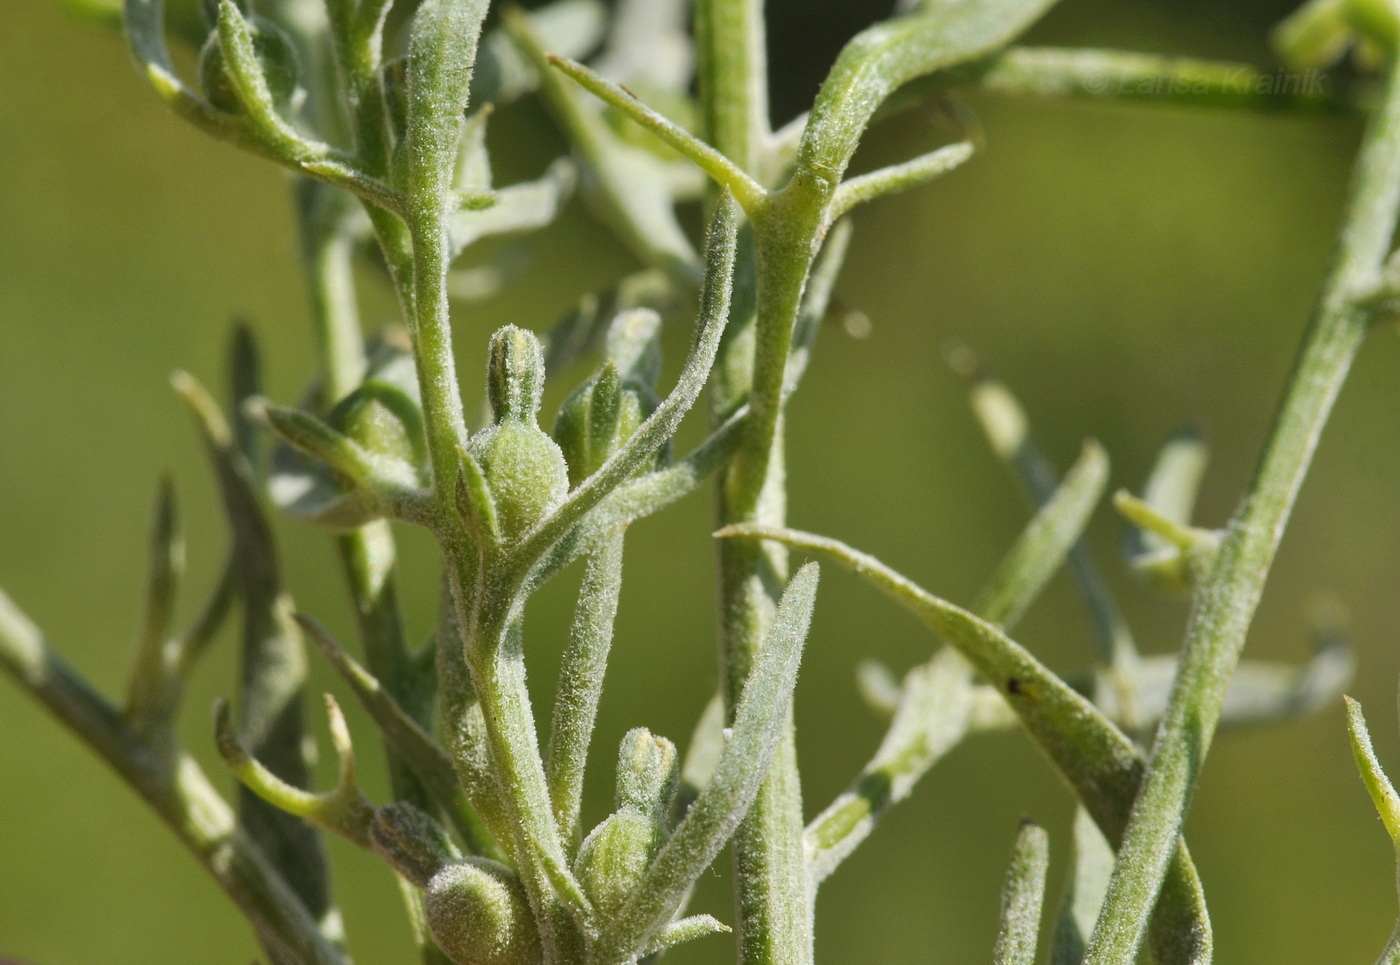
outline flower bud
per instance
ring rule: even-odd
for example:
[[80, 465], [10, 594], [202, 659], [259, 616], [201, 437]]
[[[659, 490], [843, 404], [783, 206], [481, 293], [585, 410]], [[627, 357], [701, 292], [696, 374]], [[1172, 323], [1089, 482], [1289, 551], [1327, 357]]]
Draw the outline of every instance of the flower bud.
[[535, 423], [544, 381], [543, 355], [538, 341], [532, 333], [509, 325], [496, 333], [492, 340], [488, 376], [488, 393], [496, 422], [471, 441], [472, 454], [478, 460], [492, 495], [501, 536], [508, 540], [528, 530], [564, 499], [569, 487], [568, 467], [560, 447]]
[[533, 423], [541, 402], [545, 377], [542, 347], [534, 334], [511, 324], [500, 329], [492, 336], [488, 366], [488, 395], [494, 418], [498, 423], [508, 419]]
[[[274, 102], [280, 108], [287, 108], [297, 91], [300, 71], [299, 59], [293, 42], [278, 26], [263, 18], [255, 16], [248, 18], [255, 52]], [[198, 68], [200, 85], [206, 97], [215, 108], [230, 113], [242, 113], [243, 107], [235, 86], [227, 74], [223, 54], [219, 46], [217, 33], [211, 33], [200, 53]]]
[[433, 876], [425, 889], [424, 914], [430, 932], [444, 953], [457, 965], [537, 965], [543, 958], [524, 892], [513, 872], [504, 866], [485, 859], [469, 858], [464, 861], [446, 865]]
[[350, 393], [333, 408], [327, 419], [330, 425], [372, 452], [400, 460], [418, 469], [427, 467], [427, 454], [421, 412], [417, 403], [398, 387], [372, 378]]
[[396, 801], [378, 808], [370, 828], [370, 838], [375, 850], [406, 879], [421, 887], [426, 887], [436, 874], [450, 863], [460, 859], [460, 855], [445, 829], [429, 815], [411, 804]]
[[629, 810], [651, 818], [663, 827], [670, 810], [670, 801], [679, 781], [679, 759], [674, 744], [667, 739], [653, 734], [645, 728], [637, 728], [627, 733], [621, 742], [617, 772], [617, 805], [620, 810]]
[[568, 467], [570, 485], [575, 486], [599, 469], [631, 436], [644, 420], [643, 401], [638, 390], [620, 381], [617, 369], [610, 360], [597, 375], [579, 388], [561, 407], [555, 423], [554, 436], [564, 454]]
[[637, 889], [651, 860], [661, 843], [660, 830], [651, 818], [628, 809], [618, 811], [605, 819], [585, 838], [575, 863], [576, 874], [585, 891], [602, 915], [614, 915]]

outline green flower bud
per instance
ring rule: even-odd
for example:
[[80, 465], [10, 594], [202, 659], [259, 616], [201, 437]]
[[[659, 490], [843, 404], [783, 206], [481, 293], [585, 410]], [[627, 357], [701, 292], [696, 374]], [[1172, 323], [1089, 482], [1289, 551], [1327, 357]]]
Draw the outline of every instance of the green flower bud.
[[530, 332], [509, 325], [493, 335], [488, 373], [488, 393], [496, 422], [471, 441], [472, 454], [480, 464], [495, 503], [496, 515], [502, 537], [508, 540], [528, 530], [563, 500], [569, 489], [568, 467], [560, 447], [535, 423], [544, 383], [543, 353], [536, 337]]
[[525, 895], [515, 874], [503, 865], [485, 859], [469, 858], [446, 866], [434, 875], [425, 889], [424, 914], [430, 932], [444, 953], [457, 965], [537, 965], [543, 958]]
[[644, 402], [638, 389], [621, 383], [617, 369], [610, 360], [599, 373], [575, 391], [560, 408], [553, 433], [566, 459], [570, 484], [576, 486], [603, 465], [631, 436], [645, 419]]
[[[634, 433], [660, 403], [653, 388], [660, 366], [659, 334], [660, 316], [650, 309], [634, 309], [619, 313], [610, 325], [607, 338], [608, 360], [600, 372], [582, 386], [560, 407], [553, 434], [563, 450], [569, 467], [570, 483], [575, 486], [600, 468]], [[668, 457], [669, 445], [640, 472], [649, 471]]]
[[[254, 48], [274, 101], [280, 108], [288, 107], [297, 90], [300, 71], [299, 59], [293, 42], [278, 26], [263, 18], [254, 16], [249, 18]], [[241, 113], [243, 108], [232, 80], [228, 77], [216, 34], [211, 34], [201, 50], [198, 68], [200, 85], [206, 97], [213, 106], [228, 113]]]
[[652, 858], [662, 842], [661, 831], [651, 818], [630, 810], [621, 810], [607, 817], [584, 840], [575, 863], [575, 872], [585, 891], [603, 916], [615, 914], [637, 889]]
[[422, 416], [417, 402], [397, 386], [371, 378], [340, 401], [330, 412], [327, 420], [330, 425], [373, 452], [401, 460], [419, 469], [427, 467], [427, 455]]
[[598, 825], [584, 840], [576, 860], [576, 874], [588, 894], [603, 914], [615, 913], [640, 884], [643, 875], [668, 835], [671, 799], [679, 779], [679, 760], [673, 743], [640, 727], [629, 732], [621, 742], [617, 772], [617, 811]]
[[543, 351], [538, 339], [532, 332], [510, 325], [502, 328], [493, 335], [489, 351], [488, 374], [488, 395], [494, 419], [498, 422], [509, 420], [533, 423], [541, 402], [545, 378]]
[[629, 810], [651, 818], [663, 827], [669, 813], [671, 799], [679, 780], [679, 761], [675, 745], [667, 739], [653, 734], [645, 728], [637, 728], [628, 732], [621, 742], [617, 772], [617, 805], [620, 810]]
[[420, 887], [427, 887], [436, 874], [449, 864], [460, 859], [460, 853], [443, 827], [429, 815], [411, 804], [396, 801], [378, 808], [370, 828], [370, 840], [375, 850], [404, 877]]

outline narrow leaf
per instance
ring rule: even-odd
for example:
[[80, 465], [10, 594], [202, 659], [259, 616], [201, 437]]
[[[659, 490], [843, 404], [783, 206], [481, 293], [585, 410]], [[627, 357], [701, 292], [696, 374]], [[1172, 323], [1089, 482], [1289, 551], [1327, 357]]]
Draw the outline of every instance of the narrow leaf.
[[938, 149], [907, 161], [844, 181], [838, 189], [833, 199], [830, 219], [839, 218], [857, 206], [884, 196], [909, 190], [939, 178], [970, 160], [976, 151], [976, 145], [970, 141], [962, 141]]
[[172, 481], [167, 477], [162, 480], [151, 539], [146, 603], [134, 666], [129, 681], [125, 711], [128, 721], [149, 737], [168, 723], [174, 708], [177, 666], [175, 661], [178, 651], [171, 638], [171, 622], [179, 580], [184, 570], [184, 544], [181, 534], [177, 501]]
[[503, 12], [503, 25], [522, 53], [538, 72], [545, 102], [570, 141], [575, 154], [588, 176], [584, 179], [585, 199], [644, 264], [663, 269], [667, 274], [691, 284], [699, 278], [699, 259], [675, 215], [675, 180], [669, 173], [671, 166], [643, 148], [624, 143], [595, 110], [584, 104], [579, 91], [549, 64], [548, 47], [527, 18], [508, 9]]
[[1347, 720], [1353, 755], [1367, 790], [1397, 851], [1400, 855], [1400, 797], [1390, 782], [1375, 755], [1370, 735], [1359, 703], [1349, 697], [1345, 697]]
[[993, 957], [994, 965], [1034, 965], [1048, 866], [1048, 837], [1043, 828], [1026, 819], [1018, 833], [1002, 894], [1000, 927]]
[[420, 205], [442, 207], [451, 190], [480, 32], [487, 7], [487, 0], [426, 0], [413, 15], [408, 44], [408, 71], [405, 95], [406, 111], [406, 131], [404, 147], [403, 189]]
[[548, 62], [595, 96], [622, 112], [646, 130], [656, 135], [680, 153], [722, 187], [727, 188], [746, 211], [752, 213], [767, 195], [764, 189], [731, 160], [658, 112], [648, 107], [618, 84], [613, 83], [576, 61], [551, 55]]
[[[179, 373], [171, 380], [196, 419], [219, 484], [233, 544], [234, 567], [243, 609], [239, 733], [240, 741], [281, 780], [298, 787], [307, 783], [310, 774], [304, 739], [301, 697], [306, 673], [305, 653], [280, 584], [280, 570], [271, 530], [260, 506], [250, 466], [237, 449], [235, 434], [214, 401], [190, 375]], [[245, 789], [239, 795], [239, 819], [252, 838], [264, 848], [318, 920], [331, 910], [327, 869], [318, 834], [303, 822], [275, 808]]]
[[1008, 627], [1017, 623], [1029, 604], [1033, 602], [1076, 544], [1102, 494], [1108, 478], [1108, 461], [1106, 453], [1095, 441], [1085, 442], [1081, 456], [1052, 496], [1040, 509], [991, 579], [988, 587], [976, 604], [975, 611], [990, 623]]
[[558, 681], [547, 756], [547, 767], [552, 801], [561, 836], [572, 845], [578, 842], [580, 830], [579, 821], [587, 758], [602, 692], [622, 580], [623, 537], [619, 532], [588, 557]]
[[[967, 662], [955, 652], [945, 649], [906, 676], [902, 685], [892, 684], [892, 721], [874, 757], [847, 789], [811, 822], [806, 833], [812, 882], [820, 884], [872, 831], [884, 812], [911, 792], [918, 780], [974, 726], [987, 726], [976, 719], [977, 705]], [[1107, 459], [1101, 448], [1091, 442], [1061, 487], [1032, 520], [992, 578], [977, 607], [980, 617], [1006, 627], [1015, 623], [1058, 568], [1079, 537], [1103, 489], [1107, 475]], [[994, 695], [996, 709], [1001, 710], [1004, 702]]]
[[797, 166], [835, 185], [841, 178], [875, 110], [896, 89], [914, 78], [973, 60], [1007, 44], [1054, 5], [1055, 0], [958, 0], [939, 5], [928, 13], [881, 22], [860, 33], [845, 46], [818, 93], [798, 151]]
[[596, 548], [613, 530], [655, 513], [692, 492], [729, 460], [741, 441], [742, 426], [748, 410], [744, 408], [728, 419], [690, 454], [666, 467], [624, 484], [605, 499], [543, 556], [530, 577], [530, 585], [538, 585], [548, 580], [571, 562]]
[[747, 812], [764, 780], [783, 732], [815, 600], [819, 569], [810, 563], [795, 574], [782, 595], [771, 628], [756, 656], [735, 711], [729, 737], [712, 777], [649, 868], [628, 901], [598, 939], [596, 957], [605, 961], [625, 961], [641, 953], [676, 912], [698, 877], [708, 868]]
[[340, 834], [363, 848], [371, 849], [369, 830], [375, 811], [360, 790], [355, 778], [355, 765], [344, 720], [333, 700], [327, 695], [327, 706], [333, 740], [338, 754], [340, 773], [336, 788], [320, 794], [310, 792], [288, 783], [258, 761], [236, 735], [228, 702], [221, 700], [215, 702], [215, 734], [218, 751], [227, 765], [244, 787], [281, 812], [312, 822]]
[[310, 159], [320, 153], [280, 115], [254, 44], [252, 28], [233, 0], [219, 0], [217, 26], [218, 45], [223, 57], [225, 69], [250, 120], [254, 130], [268, 148], [285, 160], [293, 162]]
[[[1026, 729], [1072, 787], [1111, 841], [1117, 841], [1126, 824], [1145, 766], [1131, 742], [1087, 699], [1077, 693], [995, 626], [927, 592], [873, 558], [835, 540], [791, 530], [754, 526], [737, 526], [721, 531], [720, 535], [772, 539], [794, 548], [817, 552], [845, 566], [893, 598], [964, 655], [1004, 695]], [[1159, 933], [1177, 946], [1166, 960], [1200, 962], [1208, 959], [1211, 939], [1198, 880], [1184, 845], [1179, 844], [1169, 866], [1170, 887], [1164, 890], [1156, 918], [1164, 922]]]
[[732, 932], [731, 928], [709, 915], [697, 915], [680, 919], [665, 926], [658, 933], [652, 944], [644, 954], [647, 956], [656, 955], [663, 951], [692, 940], [714, 934]]
[[739, 212], [733, 199], [724, 195], [717, 204], [707, 235], [705, 272], [692, 347], [676, 383], [669, 395], [600, 469], [570, 493], [566, 499], [523, 540], [517, 554], [531, 568], [547, 550], [588, 512], [637, 472], [647, 460], [671, 439], [683, 418], [698, 397], [709, 376], [729, 314]]
[[[521, 51], [504, 28], [495, 28], [484, 35], [481, 41], [472, 83], [472, 102], [504, 105], [535, 91], [540, 85], [540, 76], [531, 60]], [[609, 11], [597, 0], [556, 0], [528, 12], [529, 27], [544, 48], [562, 56], [581, 58], [594, 51], [603, 38]]]
[[789, 396], [796, 390], [809, 364], [821, 326], [827, 314], [836, 280], [844, 264], [854, 227], [850, 219], [837, 221], [828, 232], [810, 273], [794, 328], [786, 369], [784, 392]]
[[317, 621], [298, 614], [297, 622], [322, 654], [350, 687], [393, 750], [413, 772], [451, 820], [471, 853], [501, 861], [502, 855], [489, 830], [464, 796], [450, 756], [393, 698], [376, 678], [350, 656]]

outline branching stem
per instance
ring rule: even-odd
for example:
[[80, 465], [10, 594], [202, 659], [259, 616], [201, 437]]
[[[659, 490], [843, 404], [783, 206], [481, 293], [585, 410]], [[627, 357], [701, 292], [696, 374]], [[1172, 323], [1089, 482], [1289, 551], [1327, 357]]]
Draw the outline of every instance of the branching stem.
[[1198, 586], [1178, 674], [1121, 847], [1104, 905], [1086, 955], [1085, 965], [1127, 965], [1134, 960], [1222, 710], [1226, 688], [1236, 666], [1283, 531], [1333, 405], [1369, 327], [1369, 314], [1357, 304], [1358, 295], [1374, 286], [1390, 249], [1400, 205], [1400, 62], [1394, 63], [1383, 102], [1370, 124], [1359, 157], [1336, 258], [1249, 492], [1224, 534], [1215, 563]]

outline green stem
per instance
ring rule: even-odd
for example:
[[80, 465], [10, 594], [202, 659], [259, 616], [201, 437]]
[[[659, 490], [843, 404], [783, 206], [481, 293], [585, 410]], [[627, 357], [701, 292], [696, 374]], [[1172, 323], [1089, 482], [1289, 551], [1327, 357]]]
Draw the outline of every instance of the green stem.
[[695, 27], [698, 56], [698, 79], [704, 124], [711, 144], [751, 175], [762, 174], [771, 131], [769, 121], [766, 47], [763, 0], [696, 0]]
[[[521, 641], [521, 622], [490, 602], [477, 606], [476, 614], [462, 614], [465, 587], [459, 583], [456, 593], [460, 624], [468, 629], [467, 664], [481, 705], [492, 759], [515, 840], [516, 869], [532, 905], [544, 947], [546, 965], [574, 965], [583, 958], [583, 939], [572, 914], [582, 911], [586, 901], [571, 874], [554, 814], [527, 684]], [[496, 597], [489, 585], [480, 588], [481, 597]]]
[[416, 221], [409, 228], [412, 251], [412, 302], [414, 354], [422, 399], [428, 450], [436, 491], [441, 501], [449, 501], [458, 462], [458, 448], [465, 448], [468, 434], [455, 370], [446, 278], [450, 262], [448, 220], [445, 210]]
[[321, 932], [303, 904], [259, 848], [238, 828], [234, 813], [193, 759], [182, 753], [166, 759], [123, 721], [121, 713], [43, 642], [37, 630], [0, 593], [0, 666], [116, 771], [164, 821], [250, 921], [263, 943], [276, 953], [302, 965], [346, 965], [346, 958]]
[[[784, 376], [803, 287], [814, 256], [813, 241], [820, 233], [824, 203], [813, 203], [800, 192], [785, 191], [753, 213], [758, 284], [750, 407], [740, 447], [718, 497], [719, 524], [758, 522], [782, 526], [786, 514], [781, 423]], [[811, 905], [806, 864], [801, 786], [790, 716], [764, 784], [734, 838], [740, 965], [803, 965], [812, 961]], [[710, 144], [752, 176], [763, 177], [768, 154], [769, 130], [761, 3], [756, 0], [702, 0], [696, 8], [696, 32], [700, 53], [700, 91]], [[778, 547], [723, 540], [719, 548], [720, 565], [722, 694], [731, 719], [755, 655], [770, 626], [787, 572], [786, 553]], [[743, 338], [730, 338], [726, 351], [742, 351]]]
[[324, 401], [327, 409], [355, 388], [364, 375], [364, 352], [353, 275], [353, 242], [345, 229], [345, 222], [353, 210], [353, 201], [344, 193], [303, 177], [295, 187], [302, 243], [302, 256], [314, 326], [321, 358]]
[[1085, 965], [1126, 965], [1133, 962], [1222, 709], [1226, 688], [1236, 665], [1286, 523], [1329, 414], [1370, 325], [1369, 314], [1356, 303], [1375, 284], [1391, 244], [1400, 203], [1400, 63], [1392, 69], [1381, 108], [1371, 122], [1360, 153], [1335, 262], [1248, 495], [1226, 531], [1216, 562], [1198, 588], [1179, 670], [1123, 841], [1107, 896], [1086, 957]]
[[[323, 371], [323, 403], [328, 409], [356, 388], [364, 376], [365, 354], [353, 276], [353, 241], [345, 227], [353, 202], [342, 193], [305, 179], [298, 186], [304, 264]], [[382, 519], [337, 537], [337, 547], [347, 582], [368, 667], [394, 701], [423, 726], [431, 715], [431, 686], [423, 686], [424, 671], [416, 665], [405, 640], [395, 581], [396, 547], [390, 525]], [[386, 740], [384, 748], [394, 797], [432, 812], [434, 803], [417, 776]], [[446, 961], [423, 926], [422, 894], [401, 882], [401, 888], [422, 961], [427, 965], [445, 965]]]

